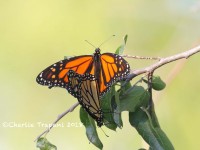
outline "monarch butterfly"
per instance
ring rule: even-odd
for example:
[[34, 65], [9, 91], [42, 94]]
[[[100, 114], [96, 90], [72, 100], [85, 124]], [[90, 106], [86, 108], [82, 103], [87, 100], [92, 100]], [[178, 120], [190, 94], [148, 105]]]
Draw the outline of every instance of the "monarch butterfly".
[[68, 83], [69, 83], [68, 76], [67, 74], [69, 70], [72, 70], [79, 74], [83, 75], [84, 74], [89, 74], [94, 75], [97, 80], [97, 82], [99, 86], [99, 93], [100, 97], [104, 95], [110, 88], [114, 83], [123, 79], [130, 73], [130, 67], [126, 60], [125, 60], [120, 56], [116, 54], [110, 53], [105, 53], [101, 54], [99, 48], [97, 48], [94, 53], [93, 55], [84, 55], [72, 57], [71, 58], [62, 60], [48, 67], [39, 74], [36, 79], [37, 82], [42, 85], [46, 85], [50, 88], [55, 86], [56, 87], [69, 88]]
[[89, 74], [87, 73], [83, 75], [78, 74], [73, 71], [74, 70], [69, 70], [67, 74], [68, 76], [69, 84], [68, 82], [69, 89], [68, 87], [68, 92], [75, 96], [78, 100], [79, 102], [82, 106], [88, 113], [92, 118], [96, 120], [98, 126], [101, 127], [103, 124], [103, 113], [100, 107], [101, 103], [100, 105], [99, 89], [98, 85], [97, 80], [94, 75]]

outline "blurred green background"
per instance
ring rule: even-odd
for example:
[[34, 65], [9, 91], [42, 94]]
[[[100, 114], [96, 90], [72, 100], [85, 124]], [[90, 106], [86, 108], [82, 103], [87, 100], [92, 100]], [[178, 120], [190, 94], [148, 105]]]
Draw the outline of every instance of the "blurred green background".
[[[114, 52], [118, 46], [122, 43], [122, 39], [125, 34], [129, 35], [128, 42], [125, 50], [125, 54], [145, 56], [159, 56], [163, 57], [184, 51], [200, 44], [200, 1], [190, 0], [165, 0], [161, 1], [157, 0], [153, 1], [141, 0], [86, 0], [82, 1], [70, 0], [60, 0], [56, 1], [50, 0], [0, 0], [0, 67], [1, 71], [0, 76], [0, 98], [1, 102], [0, 109], [0, 149], [7, 150], [36, 150], [34, 140], [45, 128], [38, 125], [37, 122], [50, 123], [56, 119], [57, 115], [61, 113], [74, 104], [77, 100], [68, 94], [66, 90], [59, 88], [54, 88], [50, 90], [46, 87], [38, 85], [35, 80], [36, 76], [44, 69], [48, 66], [60, 60], [65, 56], [70, 56], [88, 54], [94, 53], [94, 48], [83, 40], [88, 40], [96, 46], [99, 46], [105, 39], [114, 34], [116, 35], [113, 39], [101, 46], [102, 52]], [[160, 75], [163, 80], [167, 82], [167, 88], [163, 91], [154, 93], [154, 97], [156, 110], [161, 126], [172, 142], [176, 149], [199, 149], [200, 145], [199, 140], [200, 128], [200, 71], [199, 67], [200, 61], [200, 54], [197, 54], [186, 61], [178, 61], [162, 67], [154, 73]], [[84, 127], [74, 127], [73, 123], [79, 123], [79, 108], [78, 108], [61, 120], [60, 123], [72, 123], [71, 127], [62, 127], [53, 128], [47, 137], [49, 141], [56, 145], [59, 150], [70, 149], [76, 150], [83, 149], [93, 150], [96, 149], [86, 138]], [[104, 145], [104, 150], [119, 150], [124, 149], [129, 150], [141, 148], [146, 146], [134, 128], [131, 127], [128, 122], [128, 115], [125, 111], [123, 115], [124, 127], [114, 132], [103, 127], [103, 130], [109, 135], [108, 139], [99, 128], [100, 137]], [[153, 63], [153, 61], [128, 59], [132, 69], [137, 69]], [[3, 127], [4, 123], [33, 124], [35, 127]]]

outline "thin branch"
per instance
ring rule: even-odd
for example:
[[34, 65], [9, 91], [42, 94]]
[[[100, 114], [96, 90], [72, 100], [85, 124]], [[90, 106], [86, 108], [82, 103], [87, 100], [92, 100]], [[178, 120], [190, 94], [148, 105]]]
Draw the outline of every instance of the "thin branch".
[[63, 114], [58, 115], [57, 119], [53, 122], [49, 128], [48, 128], [35, 139], [34, 141], [36, 141], [43, 135], [49, 132], [54, 125], [62, 118], [67, 114], [70, 112], [72, 112], [79, 104], [79, 102], [76, 103], [69, 108], [69, 109], [62, 113]]
[[[159, 61], [147, 67], [141, 69], [133, 70], [127, 78], [127, 81], [129, 81], [136, 76], [141, 74], [146, 73], [152, 72], [158, 68], [168, 63], [175, 61], [179, 59], [183, 59], [184, 58], [186, 59], [195, 54], [199, 52], [200, 52], [200, 45], [196, 47], [187, 51], [171, 56], [165, 58], [153, 57], [143, 57], [135, 56], [129, 57], [129, 55], [122, 55], [125, 57], [133, 58], [152, 59], [159, 60]], [[67, 114], [70, 112], [71, 112], [80, 104], [77, 102], [67, 110], [58, 116], [58, 118], [53, 122], [51, 126], [38, 136], [35, 140], [36, 141], [43, 135], [49, 132], [56, 123]]]
[[184, 52], [178, 54], [163, 58], [159, 59], [161, 60], [147, 67], [141, 69], [133, 70], [127, 78], [127, 81], [131, 81], [130, 80], [138, 75], [145, 73], [151, 72], [155, 70], [168, 63], [175, 61], [179, 59], [183, 59], [184, 58], [186, 59], [195, 54], [199, 52], [200, 52], [200, 45], [196, 47]]
[[160, 60], [163, 58], [159, 57], [153, 57], [139, 56], [125, 55], [120, 55], [120, 56], [128, 58], [140, 59], [153, 60]]

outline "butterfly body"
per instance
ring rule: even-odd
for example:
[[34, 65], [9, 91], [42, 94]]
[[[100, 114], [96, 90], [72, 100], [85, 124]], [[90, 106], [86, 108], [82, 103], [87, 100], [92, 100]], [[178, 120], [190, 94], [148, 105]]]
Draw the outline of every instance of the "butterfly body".
[[101, 57], [100, 50], [98, 47], [96, 50], [95, 48], [95, 53], [93, 54], [94, 58], [94, 63], [93, 61], [94, 65], [94, 73], [96, 80], [97, 78], [98, 85], [102, 84], [99, 82], [101, 82], [100, 79], [101, 69], [100, 71], [101, 67], [101, 64], [100, 59], [101, 61], [100, 55]]

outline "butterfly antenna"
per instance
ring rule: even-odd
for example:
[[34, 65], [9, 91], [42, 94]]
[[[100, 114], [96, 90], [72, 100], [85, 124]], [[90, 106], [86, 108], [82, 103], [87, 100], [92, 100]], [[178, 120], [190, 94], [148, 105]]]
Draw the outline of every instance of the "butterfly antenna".
[[101, 127], [100, 127], [102, 131], [105, 135], [107, 137], [109, 137]]
[[105, 43], [115, 36], [116, 35], [113, 35], [111, 36], [99, 45], [99, 48]]
[[94, 47], [96, 50], [96, 47], [87, 40], [84, 41], [86, 42], [90, 45]]

